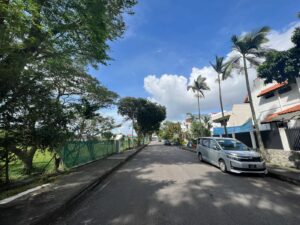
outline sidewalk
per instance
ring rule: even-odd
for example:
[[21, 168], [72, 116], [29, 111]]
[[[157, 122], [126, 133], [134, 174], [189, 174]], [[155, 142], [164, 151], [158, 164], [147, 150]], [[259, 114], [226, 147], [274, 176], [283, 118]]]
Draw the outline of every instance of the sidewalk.
[[296, 184], [296, 185], [300, 185], [300, 170], [289, 168], [285, 168], [274, 165], [271, 165], [267, 164], [268, 171], [269, 176], [285, 181]]
[[[275, 165], [267, 164], [268, 172], [268, 176], [269, 176], [285, 181], [298, 185], [300, 185], [300, 170], [289, 168], [280, 167]], [[196, 153], [196, 150], [194, 149], [189, 148], [185, 146], [180, 146], [181, 149]]]
[[66, 209], [71, 207], [74, 203], [84, 196], [84, 194], [91, 190], [110, 174], [141, 150], [145, 145], [136, 149], [124, 151], [124, 153], [113, 155], [107, 158], [99, 160], [77, 168], [67, 174], [59, 176], [53, 183], [47, 184], [38, 190], [5, 204], [0, 204], [0, 224], [11, 225], [36, 225], [41, 224], [45, 225], [54, 220], [59, 214], [63, 213]]

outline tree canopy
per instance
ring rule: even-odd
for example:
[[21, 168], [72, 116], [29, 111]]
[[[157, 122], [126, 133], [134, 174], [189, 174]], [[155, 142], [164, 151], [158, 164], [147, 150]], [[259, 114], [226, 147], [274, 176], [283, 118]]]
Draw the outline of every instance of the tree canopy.
[[[113, 119], [103, 117], [98, 113], [99, 109], [108, 107], [116, 102], [118, 95], [105, 87], [87, 72], [88, 67], [92, 66], [96, 68], [100, 64], [106, 65], [109, 59], [109, 43], [122, 36], [126, 28], [124, 20], [124, 14], [132, 14], [132, 7], [136, 4], [136, 0], [80, 0], [76, 1], [70, 0], [61, 1], [57, 0], [50, 1], [34, 0], [6, 0], [0, 2], [0, 129], [5, 135], [0, 135], [0, 151], [14, 153], [24, 164], [30, 174], [32, 159], [36, 150], [52, 150], [62, 144], [68, 137], [89, 137], [108, 132], [115, 126]], [[9, 136], [10, 145], [6, 140]]]
[[149, 101], [149, 100], [141, 98], [125, 97], [120, 100], [118, 104], [118, 113], [125, 117], [128, 120], [133, 120], [133, 126], [140, 139], [142, 136], [149, 135], [159, 130], [160, 124], [166, 117], [166, 111], [165, 107]]
[[258, 69], [258, 73], [259, 77], [265, 80], [265, 83], [270, 83], [274, 81], [281, 83], [286, 81], [291, 82], [295, 82], [296, 77], [300, 77], [300, 27], [297, 27], [295, 30], [293, 35], [291, 39], [294, 44], [294, 47], [288, 50], [284, 51], [276, 51], [274, 50], [267, 53], [265, 62], [261, 65], [260, 65]]

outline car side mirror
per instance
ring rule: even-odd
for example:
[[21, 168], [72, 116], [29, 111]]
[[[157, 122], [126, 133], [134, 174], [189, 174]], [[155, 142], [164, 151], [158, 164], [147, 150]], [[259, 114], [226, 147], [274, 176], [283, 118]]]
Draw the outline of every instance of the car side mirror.
[[217, 147], [219, 146], [214, 146], [213, 149], [215, 150], [219, 150], [217, 151], [221, 150]]

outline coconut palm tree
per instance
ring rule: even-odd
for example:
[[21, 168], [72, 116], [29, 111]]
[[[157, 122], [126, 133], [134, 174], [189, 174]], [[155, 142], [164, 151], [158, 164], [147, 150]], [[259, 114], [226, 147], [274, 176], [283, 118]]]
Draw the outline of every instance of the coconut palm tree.
[[[219, 90], [219, 98], [222, 115], [223, 119], [224, 117], [224, 111], [222, 97], [221, 84], [221, 80], [225, 80], [229, 77], [231, 77], [232, 64], [230, 61], [226, 63], [225, 62], [224, 57], [220, 57], [216, 56], [215, 61], [214, 63], [209, 62], [217, 74], [217, 79]], [[223, 125], [224, 127], [225, 134], [226, 136], [228, 135], [227, 131], [226, 120]]]
[[254, 123], [258, 141], [259, 148], [261, 152], [265, 156], [264, 147], [259, 129], [259, 126], [254, 107], [251, 93], [249, 79], [247, 63], [251, 66], [259, 66], [260, 62], [259, 58], [265, 54], [266, 50], [261, 46], [268, 41], [267, 37], [266, 37], [270, 29], [267, 27], [263, 27], [258, 30], [251, 32], [245, 34], [240, 36], [235, 36], [237, 35], [232, 36], [231, 40], [233, 44], [233, 49], [236, 55], [232, 60], [235, 66], [240, 68], [243, 72], [245, 76], [246, 84], [250, 105], [252, 116]]
[[204, 91], [209, 90], [210, 90], [206, 82], [206, 78], [199, 75], [196, 80], [194, 80], [193, 84], [188, 86], [187, 88], [188, 92], [191, 88], [196, 95], [198, 103], [198, 112], [199, 122], [201, 122], [200, 104], [200, 98], [205, 97], [204, 95]]

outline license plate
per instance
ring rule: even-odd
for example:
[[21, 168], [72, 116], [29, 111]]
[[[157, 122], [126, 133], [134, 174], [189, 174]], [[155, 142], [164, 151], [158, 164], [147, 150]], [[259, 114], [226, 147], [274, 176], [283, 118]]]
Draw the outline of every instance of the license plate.
[[256, 165], [249, 165], [249, 169], [253, 169], [257, 168]]

